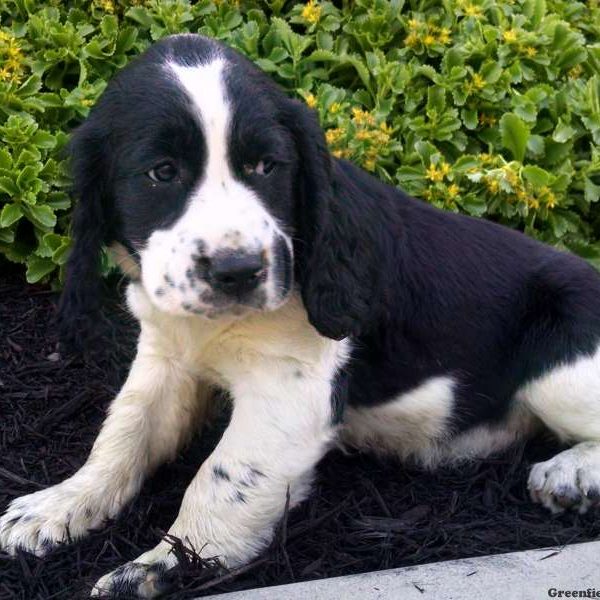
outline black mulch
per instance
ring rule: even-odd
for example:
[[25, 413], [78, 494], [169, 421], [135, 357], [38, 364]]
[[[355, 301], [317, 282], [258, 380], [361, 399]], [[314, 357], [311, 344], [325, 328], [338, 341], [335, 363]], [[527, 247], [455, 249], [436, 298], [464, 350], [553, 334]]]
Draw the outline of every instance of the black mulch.
[[[168, 597], [177, 600], [208, 594], [457, 558], [581, 542], [600, 536], [600, 521], [592, 515], [567, 514], [556, 518], [529, 502], [526, 491], [527, 467], [534, 461], [550, 457], [555, 449], [544, 439], [501, 458], [431, 473], [410, 470], [392, 461], [382, 462], [370, 457], [333, 452], [320, 464], [314, 492], [309, 500], [289, 514], [270, 550], [234, 577], [189, 559], [187, 573], [179, 579], [179, 590]], [[24, 286], [16, 276], [5, 274], [0, 282], [0, 513], [13, 498], [61, 481], [83, 464], [108, 405], [126, 374], [135, 342], [135, 326], [122, 309], [113, 311], [117, 343], [105, 344], [115, 352], [86, 362], [79, 357], [56, 358], [56, 336], [51, 325], [56, 297], [45, 287]], [[144, 486], [142, 494], [117, 521], [76, 544], [58, 549], [42, 560], [21, 553], [15, 561], [0, 552], [0, 599], [69, 599], [86, 597], [98, 577], [152, 547], [173, 521], [187, 483], [214, 446], [224, 424], [212, 427], [172, 464], [163, 468]]]

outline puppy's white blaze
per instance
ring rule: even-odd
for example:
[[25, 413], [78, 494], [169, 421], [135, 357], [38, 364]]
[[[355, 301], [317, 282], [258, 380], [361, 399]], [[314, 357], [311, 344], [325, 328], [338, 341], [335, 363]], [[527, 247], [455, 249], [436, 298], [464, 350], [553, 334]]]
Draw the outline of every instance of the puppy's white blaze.
[[212, 252], [222, 245], [228, 248], [268, 246], [274, 229], [278, 229], [273, 218], [263, 206], [254, 191], [235, 178], [231, 170], [228, 155], [228, 143], [232, 118], [231, 108], [226, 96], [224, 77], [226, 62], [221, 58], [215, 58], [211, 63], [191, 67], [174, 64], [170, 65], [197, 111], [199, 120], [205, 139], [207, 156], [203, 177], [197, 189], [193, 192], [188, 213], [180, 221], [185, 228], [189, 222], [210, 223], [210, 231], [202, 231], [204, 241], [208, 243]]
[[580, 358], [573, 363], [562, 365], [522, 387], [516, 397], [527, 406], [551, 429], [565, 441], [577, 441], [600, 440], [600, 350], [597, 349], [594, 355]]
[[205, 138], [208, 155], [205, 180], [221, 183], [228, 182], [233, 178], [228, 166], [227, 155], [227, 143], [230, 120], [230, 107], [225, 95], [223, 75], [226, 64], [223, 58], [215, 57], [211, 62], [196, 66], [183, 66], [176, 63], [170, 63], [169, 67], [173, 70], [191, 100], [197, 109], [202, 128]]

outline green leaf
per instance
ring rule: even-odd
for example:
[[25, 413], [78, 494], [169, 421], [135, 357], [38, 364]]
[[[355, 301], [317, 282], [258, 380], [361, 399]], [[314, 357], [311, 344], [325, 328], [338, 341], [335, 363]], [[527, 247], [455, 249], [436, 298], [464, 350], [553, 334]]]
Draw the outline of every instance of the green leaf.
[[154, 22], [154, 20], [147, 9], [140, 6], [132, 6], [125, 14], [126, 17], [147, 28], [151, 26]]
[[598, 202], [600, 199], [600, 186], [593, 183], [590, 179], [586, 177], [584, 181], [584, 195], [587, 202], [592, 203]]
[[548, 220], [552, 228], [554, 234], [557, 238], [561, 238], [568, 232], [569, 228], [569, 223], [562, 215], [551, 213], [548, 218]]
[[527, 150], [532, 154], [537, 157], [537, 156], [541, 156], [544, 152], [545, 148], [545, 143], [543, 137], [539, 135], [530, 135], [527, 145]]
[[105, 15], [102, 19], [100, 24], [100, 28], [104, 36], [111, 39], [115, 37], [117, 33], [118, 29], [118, 20], [116, 16], [112, 15]]
[[8, 227], [17, 221], [21, 218], [23, 214], [20, 205], [15, 203], [5, 205], [0, 213], [0, 227], [4, 228]]
[[36, 75], [32, 75], [18, 88], [17, 94], [23, 97], [32, 95], [39, 91], [41, 87], [42, 83], [40, 77]]
[[475, 130], [479, 123], [477, 110], [471, 110], [462, 108], [461, 113], [461, 117], [466, 128], [470, 130]]
[[52, 255], [52, 261], [58, 265], [62, 265], [65, 264], [68, 258], [72, 243], [69, 241], [65, 241], [56, 249]]
[[28, 206], [26, 210], [28, 216], [35, 224], [45, 228], [50, 228], [56, 226], [56, 216], [51, 208], [45, 205], [35, 205], [33, 206]]
[[13, 179], [6, 176], [0, 176], [0, 193], [8, 194], [9, 197], [13, 197], [18, 196], [19, 190], [16, 184]]
[[0, 169], [10, 169], [12, 165], [12, 158], [10, 154], [6, 149], [2, 148], [0, 148]]
[[14, 241], [14, 230], [10, 229], [1, 229], [0, 227], [0, 242], [2, 242], [6, 244], [12, 244]]
[[29, 283], [36, 283], [53, 271], [56, 267], [55, 263], [50, 258], [44, 258], [33, 255], [27, 259], [27, 265], [26, 278]]
[[522, 168], [522, 174], [527, 181], [537, 188], [550, 185], [554, 177], [549, 173], [543, 169], [539, 167], [533, 165], [529, 165]]
[[570, 139], [575, 135], [576, 131], [573, 127], [568, 124], [564, 122], [562, 118], [559, 118], [558, 123], [552, 135], [552, 139], [556, 142], [560, 143], [564, 143]]
[[523, 8], [523, 12], [530, 21], [533, 27], [536, 28], [540, 23], [546, 12], [546, 0], [526, 0]]
[[32, 138], [32, 143], [36, 145], [38, 148], [47, 149], [53, 149], [56, 145], [56, 138], [51, 134], [45, 131], [38, 130]]
[[467, 194], [459, 199], [458, 202], [463, 209], [470, 215], [480, 217], [484, 215], [487, 211], [487, 204], [485, 199], [482, 195], [476, 194]]
[[500, 128], [502, 143], [503, 147], [510, 151], [513, 157], [522, 162], [524, 157], [529, 137], [529, 130], [523, 121], [516, 115], [512, 113], [507, 113], [500, 119]]
[[428, 88], [427, 114], [431, 116], [435, 114], [440, 116], [444, 111], [446, 106], [445, 93], [445, 89], [440, 86], [432, 86]]
[[465, 173], [471, 169], [479, 167], [480, 161], [474, 156], [470, 155], [466, 155], [460, 157], [452, 166], [452, 171], [459, 173]]

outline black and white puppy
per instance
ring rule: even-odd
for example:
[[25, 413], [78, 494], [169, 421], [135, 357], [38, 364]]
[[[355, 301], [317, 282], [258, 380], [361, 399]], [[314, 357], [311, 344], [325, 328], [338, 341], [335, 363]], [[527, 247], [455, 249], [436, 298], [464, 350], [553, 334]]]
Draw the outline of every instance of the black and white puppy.
[[[315, 115], [302, 104], [286, 97], [266, 75], [237, 53], [215, 41], [196, 35], [180, 35], [161, 40], [112, 81], [85, 123], [75, 132], [71, 148], [78, 207], [74, 227], [75, 242], [61, 308], [63, 318], [80, 325], [98, 305], [98, 260], [103, 244], [111, 247], [130, 280], [128, 307], [142, 325], [136, 358], [84, 466], [67, 481], [13, 501], [0, 523], [0, 547], [12, 553], [19, 548], [41, 555], [54, 545], [82, 535], [118, 514], [156, 466], [170, 459], [202, 422], [213, 387], [227, 388], [233, 400], [232, 418], [222, 438], [189, 487], [170, 533], [230, 567], [246, 562], [268, 545], [290, 494], [292, 506], [307, 496], [315, 465], [335, 442], [386, 452], [430, 466], [449, 461], [482, 456], [499, 451], [544, 425], [573, 447], [532, 468], [529, 482], [532, 498], [555, 512], [571, 507], [584, 511], [600, 501], [600, 276], [583, 261], [489, 222], [443, 212], [385, 185], [349, 163], [331, 158]], [[164, 540], [153, 549], [101, 579], [92, 593], [121, 589], [148, 599], [162, 592], [165, 571], [177, 562]]]

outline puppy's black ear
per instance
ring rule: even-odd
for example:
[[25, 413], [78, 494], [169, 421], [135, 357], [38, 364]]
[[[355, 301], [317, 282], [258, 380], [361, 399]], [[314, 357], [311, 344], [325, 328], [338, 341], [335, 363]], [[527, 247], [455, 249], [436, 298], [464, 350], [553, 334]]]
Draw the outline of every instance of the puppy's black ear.
[[294, 248], [296, 257], [296, 277], [300, 284], [302, 297], [310, 322], [323, 335], [336, 340], [365, 331], [371, 312], [369, 264], [359, 239], [361, 228], [359, 218], [352, 206], [350, 189], [345, 188], [339, 167], [329, 153], [324, 135], [315, 113], [299, 102], [287, 100], [284, 124], [293, 133], [299, 158], [296, 186], [298, 196], [296, 202], [296, 239]]
[[59, 304], [57, 321], [61, 340], [69, 349], [82, 350], [98, 331], [104, 292], [104, 286], [100, 272], [102, 247], [108, 240], [109, 229], [106, 216], [109, 199], [107, 163], [107, 140], [94, 126], [89, 119], [75, 131], [67, 148], [73, 179], [72, 195], [76, 203], [73, 215], [71, 232], [74, 242], [66, 267], [66, 280]]

